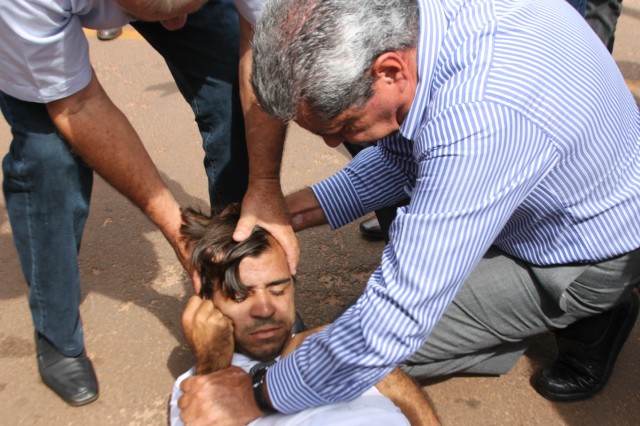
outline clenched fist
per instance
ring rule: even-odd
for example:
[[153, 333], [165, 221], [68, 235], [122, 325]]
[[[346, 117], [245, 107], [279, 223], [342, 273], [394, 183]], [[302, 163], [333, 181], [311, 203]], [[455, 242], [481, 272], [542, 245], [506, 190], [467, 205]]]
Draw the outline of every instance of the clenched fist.
[[182, 324], [186, 340], [190, 347], [196, 360], [196, 375], [207, 374], [228, 367], [231, 363], [234, 349], [233, 328], [232, 321], [216, 308], [211, 300], [204, 300], [197, 296], [192, 296], [189, 301], [182, 316]]

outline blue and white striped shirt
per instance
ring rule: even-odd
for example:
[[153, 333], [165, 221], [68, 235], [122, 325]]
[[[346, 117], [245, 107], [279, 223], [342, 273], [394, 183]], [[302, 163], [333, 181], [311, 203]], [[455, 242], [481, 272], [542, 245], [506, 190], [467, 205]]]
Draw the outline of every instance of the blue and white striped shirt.
[[267, 381], [271, 400], [279, 411], [290, 412], [321, 404], [354, 398], [419, 348], [476, 263], [493, 243], [508, 254], [537, 265], [601, 261], [640, 247], [640, 113], [612, 57], [580, 16], [565, 1], [549, 0], [420, 0], [421, 28], [417, 55], [419, 83], [413, 104], [398, 133], [386, 137], [375, 147], [363, 151], [342, 171], [313, 188], [332, 227], [339, 227], [370, 211], [411, 196], [411, 204], [400, 209], [390, 231], [390, 241], [383, 253], [381, 266], [373, 273], [360, 300], [331, 326], [306, 341], [297, 351], [269, 371]]

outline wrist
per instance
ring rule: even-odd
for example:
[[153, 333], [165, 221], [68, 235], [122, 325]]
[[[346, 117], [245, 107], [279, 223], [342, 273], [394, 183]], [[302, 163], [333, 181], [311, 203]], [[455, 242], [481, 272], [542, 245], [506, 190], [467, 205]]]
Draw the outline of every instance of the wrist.
[[267, 414], [276, 413], [277, 411], [272, 405], [267, 391], [266, 380], [266, 373], [268, 368], [260, 368], [254, 372], [252, 377], [253, 389], [254, 396], [256, 403], [260, 410]]

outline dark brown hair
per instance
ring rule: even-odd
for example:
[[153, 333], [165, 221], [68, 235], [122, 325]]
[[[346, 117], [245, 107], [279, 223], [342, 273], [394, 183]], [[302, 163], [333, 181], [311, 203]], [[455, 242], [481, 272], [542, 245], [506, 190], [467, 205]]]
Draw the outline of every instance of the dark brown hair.
[[272, 245], [270, 234], [263, 228], [256, 226], [248, 239], [238, 243], [232, 237], [240, 216], [240, 208], [238, 204], [231, 204], [220, 213], [209, 216], [191, 208], [182, 209], [182, 222], [181, 231], [189, 246], [192, 250], [190, 261], [200, 274], [202, 279], [201, 297], [211, 299], [215, 289], [219, 288], [227, 298], [233, 298], [237, 295], [246, 294], [247, 288], [241, 281], [239, 277], [239, 265], [242, 259], [248, 256], [258, 256], [268, 250]]

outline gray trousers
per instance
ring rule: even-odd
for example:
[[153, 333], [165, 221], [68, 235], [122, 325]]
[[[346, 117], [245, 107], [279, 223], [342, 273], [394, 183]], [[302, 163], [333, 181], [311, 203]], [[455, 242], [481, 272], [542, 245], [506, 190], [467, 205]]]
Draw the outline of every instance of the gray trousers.
[[576, 321], [610, 309], [628, 297], [640, 283], [640, 248], [623, 256], [596, 264], [543, 267], [537, 267], [513, 258], [492, 247], [480, 262], [460, 289], [423, 346], [400, 367], [416, 379], [437, 377], [456, 373], [498, 375], [508, 372], [536, 335], [551, 330], [564, 328]]

